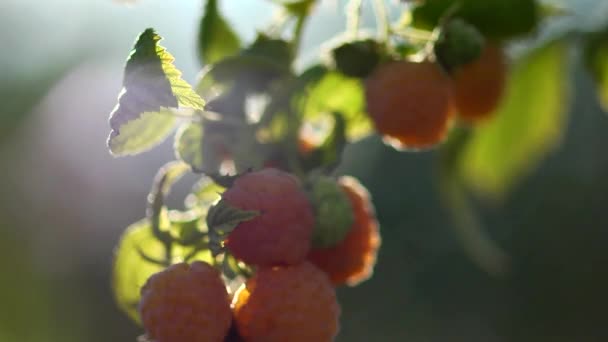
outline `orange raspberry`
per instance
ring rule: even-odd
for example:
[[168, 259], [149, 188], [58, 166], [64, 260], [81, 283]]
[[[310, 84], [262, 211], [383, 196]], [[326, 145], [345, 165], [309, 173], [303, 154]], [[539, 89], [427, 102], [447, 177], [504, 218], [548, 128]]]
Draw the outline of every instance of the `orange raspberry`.
[[257, 210], [261, 214], [248, 221], [242, 222], [228, 235], [225, 245], [235, 257], [251, 265], [264, 265], [268, 266], [294, 264], [304, 260], [310, 248], [311, 238], [314, 225], [314, 217], [312, 208], [297, 178], [285, 172], [275, 169], [265, 169], [246, 174], [238, 178], [230, 189], [221, 196], [228, 204], [243, 210]]
[[442, 141], [447, 133], [453, 112], [450, 96], [449, 80], [437, 64], [429, 61], [419, 63], [408, 61], [395, 61], [380, 66], [375, 71], [365, 82], [365, 93], [368, 112], [373, 121], [378, 132], [384, 136], [386, 141], [397, 148], [428, 148]]
[[195, 262], [190, 265], [184, 263], [176, 264], [150, 277], [142, 289], [142, 297], [139, 307], [144, 328], [147, 333], [147, 337], [156, 342], [222, 342], [228, 333], [231, 324], [232, 318], [228, 294], [218, 271], [206, 263], [200, 262]]
[[317, 249], [313, 249], [309, 254], [308, 259], [327, 274], [335, 286], [346, 284], [350, 286], [354, 286], [367, 279], [372, 275], [381, 241], [378, 222], [375, 217], [374, 209], [370, 200], [370, 196], [366, 189], [355, 179], [351, 177], [340, 177], [339, 182], [350, 199], [354, 212], [355, 219], [346, 236], [342, 241], [333, 247]]
[[335, 291], [326, 275], [312, 264], [306, 262], [285, 267], [268, 267], [260, 268], [256, 274], [238, 291], [233, 302], [234, 315], [238, 330], [245, 341], [252, 342], [326, 342], [333, 341], [339, 329], [339, 319], [340, 309], [336, 297]]
[[479, 58], [472, 62], [461, 66], [455, 69], [452, 75], [452, 88], [455, 105], [457, 109], [459, 118], [466, 122], [475, 123], [488, 118], [498, 106], [502, 97], [504, 91], [507, 72], [507, 68], [506, 59], [500, 46], [496, 44], [488, 44], [484, 49]]

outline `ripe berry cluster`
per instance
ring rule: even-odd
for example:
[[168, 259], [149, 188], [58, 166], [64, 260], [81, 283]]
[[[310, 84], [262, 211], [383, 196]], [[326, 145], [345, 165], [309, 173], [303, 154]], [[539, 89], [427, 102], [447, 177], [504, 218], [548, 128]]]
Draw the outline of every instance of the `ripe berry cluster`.
[[502, 96], [506, 77], [506, 60], [499, 44], [486, 44], [481, 53], [475, 60], [456, 67], [448, 72], [436, 61], [426, 60], [419, 62], [404, 60], [387, 62], [377, 67], [365, 81], [365, 92], [368, 113], [374, 122], [378, 132], [383, 135], [386, 141], [397, 148], [423, 149], [431, 147], [445, 139], [455, 115], [464, 122], [474, 124], [481, 122], [489, 118], [498, 105]]
[[[317, 6], [319, 0], [275, 1], [282, 15], [246, 45], [223, 17], [216, 0], [207, 0], [198, 38], [202, 68], [196, 87], [190, 87], [173, 64], [173, 56], [158, 43], [162, 39], [154, 29], [146, 29], [137, 40], [125, 66], [125, 75], [118, 103], [111, 114], [108, 146], [114, 156], [136, 155], [157, 146], [174, 132], [175, 160], [161, 168], [148, 197], [146, 217], [127, 228], [116, 252], [113, 284], [119, 306], [146, 329], [145, 340], [157, 342], [302, 341], [332, 341], [338, 333], [340, 310], [334, 287], [355, 286], [371, 276], [381, 241], [379, 227], [369, 193], [354, 177], [335, 177], [345, 146], [375, 131], [396, 149], [430, 149], [445, 140], [456, 119], [472, 126], [491, 118], [502, 100], [508, 71], [502, 43], [533, 30], [537, 22], [535, 0], [525, 0], [517, 6], [498, 1], [414, 1], [403, 7], [402, 20], [391, 23], [383, 1], [373, 1], [378, 24], [376, 37], [367, 36], [359, 30], [363, 1], [350, 0], [346, 35], [334, 40], [327, 57], [301, 71], [296, 65], [304, 24]], [[173, 183], [188, 171], [202, 176], [188, 197], [184, 210], [172, 210], [163, 202]], [[446, 153], [458, 152], [464, 144], [446, 144]], [[442, 164], [442, 175], [454, 175], [448, 162]]]
[[[354, 286], [371, 275], [380, 243], [379, 229], [369, 195], [363, 186], [352, 177], [343, 177], [336, 180], [325, 178], [306, 186], [289, 173], [269, 168], [241, 175], [223, 194], [218, 206], [228, 206], [236, 210], [256, 211], [258, 215], [237, 225], [220, 239], [225, 250], [254, 271], [243, 276], [243, 283], [235, 293], [228, 291], [220, 271], [205, 262], [181, 263], [175, 264], [152, 276], [143, 288], [139, 308], [147, 338], [155, 342], [254, 341], [333, 341], [339, 330], [340, 307], [337, 301], [334, 286], [345, 285]], [[338, 216], [329, 225], [327, 208], [343, 210], [329, 210], [330, 216]]]

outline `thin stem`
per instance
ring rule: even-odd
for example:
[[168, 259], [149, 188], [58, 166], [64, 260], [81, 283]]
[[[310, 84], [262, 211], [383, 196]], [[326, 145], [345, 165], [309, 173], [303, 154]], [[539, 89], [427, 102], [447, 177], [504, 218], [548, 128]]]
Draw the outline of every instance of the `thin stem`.
[[283, 31], [284, 28], [285, 30], [285, 24], [287, 23], [287, 19], [289, 19], [289, 14], [285, 11], [281, 11], [277, 13], [279, 14], [275, 14], [270, 24], [266, 30], [269, 34], [273, 35], [280, 36]]
[[355, 38], [358, 34], [361, 18], [362, 0], [350, 0], [347, 6], [347, 31]]
[[390, 33], [389, 19], [384, 0], [373, 0], [373, 6], [376, 18], [379, 39], [382, 41], [387, 41], [389, 37]]
[[297, 56], [301, 42], [305, 25], [307, 17], [307, 15], [301, 15], [297, 17], [297, 19], [292, 42], [293, 56]]
[[165, 260], [168, 265], [171, 265], [173, 262], [173, 246], [171, 242], [167, 242], [164, 244], [165, 254]]
[[413, 40], [425, 42], [429, 41], [434, 40], [435, 35], [431, 32], [413, 28], [409, 27], [401, 29], [391, 30], [391, 33], [395, 35]]

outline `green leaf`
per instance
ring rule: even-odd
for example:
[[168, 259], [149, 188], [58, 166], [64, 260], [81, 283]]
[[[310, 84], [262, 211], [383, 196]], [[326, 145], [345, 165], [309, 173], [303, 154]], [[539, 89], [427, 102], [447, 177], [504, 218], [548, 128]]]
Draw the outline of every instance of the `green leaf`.
[[215, 182], [209, 177], [203, 176], [194, 186], [191, 194], [187, 197], [186, 202], [187, 207], [201, 206], [207, 208], [216, 203], [221, 197], [221, 193], [225, 192], [225, 188]]
[[466, 183], [472, 188], [483, 194], [499, 197], [505, 193], [512, 185], [533, 168], [539, 164], [548, 153], [554, 149], [559, 142], [566, 124], [565, 114], [568, 107], [568, 84], [566, 63], [567, 53], [567, 45], [561, 41], [554, 41], [532, 52], [520, 60], [513, 68], [507, 85], [505, 98], [491, 121], [477, 128], [464, 146], [459, 163], [460, 169]]
[[186, 246], [203, 243], [204, 232], [203, 229], [205, 230], [202, 210], [196, 207], [187, 211], [173, 210], [168, 211], [167, 216], [170, 226], [169, 228], [172, 235], [176, 242], [181, 245]]
[[248, 47], [242, 51], [241, 56], [247, 56], [261, 58], [269, 60], [285, 69], [289, 69], [293, 61], [294, 56], [291, 44], [287, 41], [282, 39], [277, 39], [266, 36], [265, 34], [259, 33], [254, 42]]
[[313, 119], [321, 115], [333, 112], [337, 112], [341, 113], [346, 125], [346, 136], [351, 140], [355, 140], [363, 137], [371, 133], [373, 126], [365, 110], [365, 103], [362, 83], [358, 79], [345, 76], [337, 72], [329, 71], [325, 75], [308, 87], [306, 94], [301, 103], [302, 118], [305, 120]]
[[[166, 257], [164, 244], [156, 239], [149, 219], [143, 219], [129, 226], [123, 234], [114, 254], [112, 285], [115, 299], [120, 309], [136, 322], [141, 323], [137, 307], [140, 300], [140, 294], [141, 288], [150, 276], [163, 270], [167, 265], [164, 261]], [[171, 263], [198, 260], [211, 263], [212, 259], [209, 250], [197, 245], [184, 247], [175, 245], [172, 250], [172, 258]]]
[[146, 261], [141, 252], [145, 253], [146, 257], [161, 260], [164, 258], [164, 247], [153, 235], [150, 223], [148, 219], [143, 219], [129, 226], [123, 235], [116, 249], [114, 257], [112, 286], [113, 284], [114, 295], [120, 309], [124, 311], [130, 318], [139, 323], [140, 319], [137, 308], [140, 298], [140, 289], [151, 275], [160, 271], [165, 267], [162, 265]]
[[[197, 109], [203, 109], [205, 103], [181, 77], [181, 73], [172, 63], [175, 58], [157, 43], [162, 39], [153, 29], [147, 29], [139, 37], [127, 61], [124, 73], [123, 88], [118, 100], [118, 104], [110, 115], [110, 124], [112, 131], [108, 140], [112, 153], [112, 143], [116, 144], [116, 155], [123, 155], [139, 153], [157, 144], [161, 134], [153, 135], [154, 142], [142, 143], [146, 138], [140, 136], [144, 133], [150, 134], [151, 124], [165, 132], [173, 127], [168, 121], [170, 119], [152, 119], [153, 115], [148, 115], [143, 121], [127, 127], [130, 122], [141, 118], [144, 113], [151, 113], [164, 112], [168, 108], [175, 108], [182, 106]], [[130, 143], [130, 139], [135, 139], [139, 143]], [[120, 143], [114, 143], [116, 139], [120, 139]], [[124, 151], [124, 146], [131, 146]], [[129, 134], [124, 133], [125, 128]], [[166, 138], [166, 134], [161, 137]]]
[[213, 254], [216, 255], [222, 252], [222, 244], [225, 237], [227, 235], [242, 222], [248, 221], [261, 214], [259, 213], [261, 212], [249, 210], [242, 210], [232, 206], [222, 199], [218, 203], [210, 208], [207, 215], [207, 225], [209, 230], [210, 242], [210, 247]]
[[260, 214], [260, 212], [251, 210], [242, 210], [232, 206], [221, 199], [217, 204], [211, 207], [208, 212], [207, 221], [209, 227], [214, 230], [228, 233], [234, 229], [239, 223], [253, 219]]
[[539, 9], [535, 0], [427, 0], [415, 7], [412, 12], [412, 18], [414, 26], [430, 30], [434, 29], [448, 11], [452, 11], [452, 15], [463, 19], [477, 27], [487, 37], [498, 39], [511, 38], [529, 33], [535, 29], [539, 19]]
[[236, 92], [253, 93], [266, 91], [270, 84], [274, 81], [291, 75], [291, 65], [293, 61], [293, 56], [291, 44], [284, 40], [270, 38], [260, 33], [255, 41], [249, 46], [241, 51], [238, 55], [226, 57], [204, 70], [196, 88], [198, 93], [210, 97], [219, 91], [237, 87]]
[[218, 0], [207, 0], [203, 16], [200, 24], [199, 39], [199, 54], [203, 64], [212, 64], [228, 56], [236, 54], [240, 48], [240, 39], [228, 23], [219, 12], [218, 5]]
[[204, 169], [203, 160], [203, 152], [202, 148], [203, 144], [203, 126], [199, 123], [190, 123], [181, 126], [176, 135], [175, 143], [174, 147], [177, 158], [190, 165], [194, 171], [200, 171]]
[[305, 170], [308, 171], [321, 167], [330, 170], [338, 165], [341, 159], [342, 153], [347, 141], [345, 131], [345, 121], [343, 116], [339, 113], [334, 112], [328, 114], [324, 121], [329, 121], [332, 123], [325, 128], [326, 132], [319, 132], [319, 134], [324, 136], [320, 145], [309, 153], [302, 156], [302, 165]]
[[601, 32], [587, 35], [587, 40], [585, 48], [585, 62], [587, 68], [590, 72], [596, 85], [597, 96], [601, 105], [605, 111], [608, 111], [608, 32]]
[[144, 112], [137, 118], [122, 125], [120, 129], [120, 135], [116, 131], [112, 131], [108, 140], [108, 145], [112, 154], [118, 156], [132, 155], [146, 151], [154, 147], [164, 141], [169, 134], [174, 130], [176, 119], [172, 112], [168, 109], [164, 108], [157, 112]]

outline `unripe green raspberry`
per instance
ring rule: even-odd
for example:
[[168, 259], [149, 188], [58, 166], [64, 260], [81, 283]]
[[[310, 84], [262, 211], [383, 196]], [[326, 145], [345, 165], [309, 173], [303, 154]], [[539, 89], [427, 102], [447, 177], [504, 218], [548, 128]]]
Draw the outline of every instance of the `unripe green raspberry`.
[[475, 27], [461, 19], [456, 18], [451, 20], [443, 27], [442, 32], [438, 40], [435, 44], [434, 49], [435, 54], [440, 64], [449, 72], [460, 66], [470, 63], [479, 58], [483, 49], [485, 41], [483, 36]]
[[370, 74], [380, 62], [382, 57], [382, 47], [379, 43], [372, 39], [364, 39], [366, 40], [353, 41], [345, 43], [332, 50], [332, 55], [335, 66], [337, 70], [346, 75], [351, 77], [364, 78]]
[[313, 233], [312, 245], [316, 248], [320, 248], [329, 247], [335, 245], [344, 239], [348, 232], [354, 221], [353, 209], [347, 195], [335, 180], [328, 177], [319, 177], [314, 184], [311, 193], [311, 198], [315, 211], [315, 215], [316, 221]]

